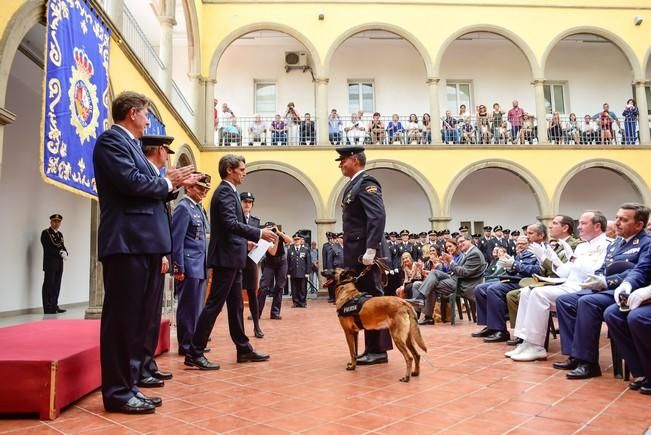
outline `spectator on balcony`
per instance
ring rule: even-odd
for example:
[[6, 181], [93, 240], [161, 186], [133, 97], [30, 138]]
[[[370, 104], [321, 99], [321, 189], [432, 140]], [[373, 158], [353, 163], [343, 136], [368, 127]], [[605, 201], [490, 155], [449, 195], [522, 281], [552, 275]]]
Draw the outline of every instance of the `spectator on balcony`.
[[461, 134], [461, 143], [470, 144], [476, 144], [476, 134], [474, 126], [472, 124], [470, 116], [466, 116], [462, 123], [460, 128]]
[[406, 124], [408, 143], [412, 144], [415, 143], [420, 143], [422, 137], [422, 133], [420, 127], [417, 115], [415, 114], [410, 114], [408, 121]]
[[267, 128], [265, 124], [262, 120], [260, 114], [255, 114], [254, 121], [251, 126], [248, 130], [249, 134], [249, 145], [253, 145], [253, 143], [259, 143], [262, 145], [266, 145], [266, 138]]
[[381, 118], [380, 112], [375, 112], [372, 119], [368, 125], [368, 129], [370, 133], [371, 143], [374, 144], [383, 144], [385, 139], [385, 127], [383, 121], [379, 118]]
[[586, 114], [584, 117], [584, 121], [581, 128], [581, 144], [591, 144], [598, 140], [598, 131], [597, 127], [595, 123], [590, 115]]
[[485, 105], [480, 105], [476, 108], [477, 114], [477, 131], [481, 140], [481, 144], [490, 144], [492, 135], [491, 130], [491, 125], [488, 112]]
[[389, 123], [387, 127], [387, 131], [389, 136], [389, 143], [393, 144], [397, 142], [404, 145], [404, 128], [401, 123], [399, 119], [399, 114], [393, 114], [392, 119]]
[[299, 132], [300, 134], [300, 145], [314, 145], [316, 137], [315, 132], [315, 124], [313, 120], [311, 120], [311, 115], [308, 113], [304, 113], [304, 120], [300, 122]]
[[465, 104], [461, 104], [459, 107], [459, 111], [456, 117], [457, 118], [457, 122], [460, 123], [464, 121], [465, 117], [470, 115], [471, 114], [467, 113], [467, 109]]
[[328, 118], [329, 140], [332, 145], [340, 145], [342, 141], [342, 133], [341, 133], [343, 126], [342, 122], [338, 114], [336, 109], [332, 109], [330, 114]]
[[351, 120], [346, 122], [344, 129], [346, 136], [348, 144], [363, 144], [365, 139], [366, 133], [366, 129], [363, 125], [359, 118], [359, 114], [354, 112], [351, 116]]
[[575, 145], [580, 143], [580, 135], [579, 124], [575, 113], [570, 113], [568, 122], [565, 130], [568, 141], [573, 141]]
[[[526, 143], [532, 144], [535, 136], [534, 121], [535, 117], [525, 112], [524, 112], [521, 119], [521, 123], [519, 127], [519, 143], [522, 144]], [[513, 132], [513, 126], [512, 129]]]
[[222, 113], [219, 117], [217, 121], [219, 137], [219, 141], [220, 145], [230, 145], [230, 137], [230, 133], [225, 133], [232, 130], [230, 127], [232, 123], [232, 120], [235, 116], [231, 109], [229, 107], [227, 103], [223, 103], [221, 109]]
[[300, 115], [296, 110], [293, 102], [288, 102], [287, 107], [284, 117], [287, 128], [288, 141], [290, 145], [295, 145], [298, 143], [299, 135], [299, 128], [301, 120]]
[[624, 144], [636, 144], [636, 128], [639, 114], [639, 110], [635, 100], [631, 98], [627, 102], [626, 107], [622, 114], [624, 118]]
[[287, 131], [288, 127], [279, 114], [276, 114], [274, 120], [271, 124], [272, 140], [272, 145], [287, 145]]
[[236, 145], [241, 145], [241, 131], [237, 123], [237, 118], [233, 115], [230, 119], [229, 123], [223, 126], [222, 130], [223, 140], [223, 145], [227, 146]]
[[593, 116], [593, 120], [597, 122], [601, 139], [601, 143], [604, 144], [608, 143], [609, 144], [613, 142], [614, 136], [613, 127], [613, 123], [617, 124], [618, 128], [621, 128], [619, 121], [615, 113], [609, 110], [609, 103], [604, 103], [602, 107], [603, 110]]
[[495, 141], [499, 143], [500, 132], [499, 130], [502, 124], [503, 119], [505, 114], [503, 110], [501, 109], [500, 104], [496, 102], [493, 105], [493, 111], [490, 115], [491, 128], [493, 136]]
[[519, 133], [521, 129], [523, 119], [525, 112], [522, 108], [520, 108], [517, 100], [513, 100], [512, 105], [513, 107], [509, 111], [507, 115], [508, 120], [511, 125], [511, 136], [515, 139], [516, 137], [520, 137]]
[[452, 116], [451, 111], [447, 110], [443, 119], [444, 142], [458, 144], [459, 142], [459, 132], [457, 128], [458, 123], [456, 118]]
[[552, 116], [548, 123], [548, 134], [549, 140], [553, 143], [558, 143], [556, 144], [564, 143], [563, 130], [562, 126], [559, 112], [555, 111], [557, 112], [553, 112]]
[[421, 120], [420, 128], [422, 132], [422, 144], [431, 144], [432, 139], [432, 135], [431, 117], [428, 113], [424, 113]]
[[501, 144], [505, 144], [512, 143], [513, 139], [511, 136], [511, 130], [509, 129], [507, 121], [503, 120], [500, 125], [495, 139], [496, 139], [497, 143]]

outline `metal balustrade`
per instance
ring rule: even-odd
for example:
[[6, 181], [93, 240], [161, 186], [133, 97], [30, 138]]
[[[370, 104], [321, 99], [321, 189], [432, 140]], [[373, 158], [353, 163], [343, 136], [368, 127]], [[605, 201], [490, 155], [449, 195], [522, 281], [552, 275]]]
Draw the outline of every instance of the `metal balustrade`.
[[597, 145], [619, 144], [628, 145], [639, 144], [639, 125], [637, 120], [625, 120], [623, 116], [616, 116], [616, 118], [602, 116], [598, 114], [586, 114], [575, 118], [565, 114], [556, 116], [548, 115], [546, 121], [546, 125], [549, 143], [560, 144]]
[[126, 41], [153, 78], [158, 82], [161, 76], [161, 71], [165, 69], [165, 66], [155, 50], [138, 24], [136, 19], [125, 5], [123, 9], [123, 14], [122, 33]]
[[173, 105], [185, 121], [191, 128], [195, 128], [195, 112], [191, 105], [188, 101], [183, 93], [178, 86], [176, 82], [172, 79], [172, 83], [170, 99]]
[[219, 146], [268, 146], [287, 146], [304, 145], [308, 146], [315, 145], [317, 140], [317, 123], [315, 118], [311, 118], [309, 122], [304, 119], [297, 123], [288, 122], [283, 119], [276, 120], [275, 117], [238, 117], [228, 118], [221, 116], [218, 121], [217, 127], [215, 131], [215, 143]]

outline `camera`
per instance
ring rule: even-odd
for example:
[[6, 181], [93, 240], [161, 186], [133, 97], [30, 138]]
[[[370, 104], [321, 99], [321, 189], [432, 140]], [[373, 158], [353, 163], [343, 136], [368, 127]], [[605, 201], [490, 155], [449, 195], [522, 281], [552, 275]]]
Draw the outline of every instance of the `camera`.
[[620, 307], [619, 310], [625, 312], [630, 310], [630, 309], [627, 302], [630, 295], [629, 293], [620, 293], [619, 296]]

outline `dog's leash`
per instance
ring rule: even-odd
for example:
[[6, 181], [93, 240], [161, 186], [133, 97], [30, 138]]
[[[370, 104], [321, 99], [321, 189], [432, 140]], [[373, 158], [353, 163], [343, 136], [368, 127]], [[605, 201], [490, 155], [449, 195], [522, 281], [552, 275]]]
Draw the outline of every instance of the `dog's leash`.
[[[388, 284], [388, 276], [386, 272], [389, 270], [385, 263], [386, 258], [375, 258], [372, 264], [365, 267], [362, 271], [355, 279], [355, 282], [367, 274], [375, 266], [379, 268], [380, 272], [380, 280], [383, 288]], [[361, 263], [361, 256], [359, 260]]]

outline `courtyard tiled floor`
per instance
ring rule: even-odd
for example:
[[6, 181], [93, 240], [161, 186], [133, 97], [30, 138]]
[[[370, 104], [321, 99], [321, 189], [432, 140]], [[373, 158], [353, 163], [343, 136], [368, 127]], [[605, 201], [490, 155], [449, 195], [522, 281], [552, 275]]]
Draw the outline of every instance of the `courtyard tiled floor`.
[[[94, 392], [63, 411], [61, 417], [51, 422], [32, 419], [0, 419], [0, 433], [13, 431], [22, 434], [84, 433], [109, 434], [149, 433], [178, 435], [228, 432], [236, 434], [352, 434], [509, 433], [513, 434], [542, 433], [641, 434], [651, 425], [651, 398], [628, 390], [626, 381], [613, 379], [608, 339], [601, 335], [603, 377], [585, 381], [567, 381], [563, 372], [551, 368], [551, 362], [561, 359], [558, 340], [552, 340], [550, 359], [546, 362], [516, 363], [503, 357], [504, 344], [485, 344], [469, 335], [478, 328], [464, 320], [453, 327], [448, 324], [420, 327], [429, 350], [422, 364], [422, 374], [407, 384], [398, 382], [404, 371], [404, 361], [397, 351], [390, 351], [389, 364], [359, 368], [354, 372], [346, 372], [347, 348], [332, 305], [320, 300], [310, 302], [309, 309], [294, 309], [286, 304], [283, 308], [283, 320], [268, 320], [268, 311], [262, 322], [265, 339], [252, 339], [256, 349], [271, 353], [271, 361], [264, 363], [236, 364], [234, 348], [228, 337], [224, 311], [215, 327], [208, 357], [222, 365], [218, 372], [201, 372], [184, 368], [183, 359], [177, 356], [174, 337], [171, 352], [157, 359], [162, 369], [173, 371], [174, 377], [164, 388], [144, 390], [145, 394], [163, 396], [163, 406], [150, 416], [133, 416], [105, 413], [99, 392]], [[247, 330], [251, 332], [251, 321], [246, 321]]]

